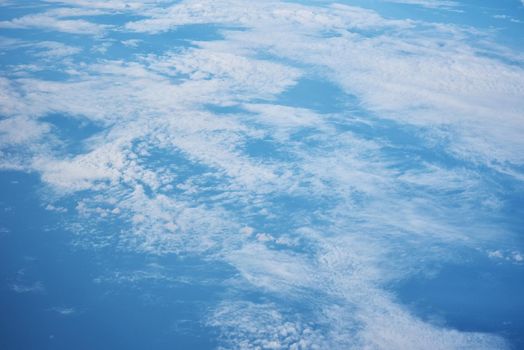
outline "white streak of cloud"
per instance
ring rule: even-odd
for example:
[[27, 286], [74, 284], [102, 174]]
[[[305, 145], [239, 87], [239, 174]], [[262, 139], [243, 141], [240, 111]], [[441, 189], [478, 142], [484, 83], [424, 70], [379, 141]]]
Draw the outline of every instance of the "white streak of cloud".
[[93, 23], [83, 19], [65, 19], [54, 13], [42, 13], [40, 14], [31, 14], [9, 20], [0, 21], [0, 28], [9, 29], [41, 29], [61, 32], [73, 34], [90, 35], [100, 35], [109, 27], [105, 25]]
[[455, 1], [443, 0], [386, 0], [384, 1], [395, 3], [405, 4], [416, 5], [424, 7], [431, 9], [449, 9], [457, 7], [459, 3]]

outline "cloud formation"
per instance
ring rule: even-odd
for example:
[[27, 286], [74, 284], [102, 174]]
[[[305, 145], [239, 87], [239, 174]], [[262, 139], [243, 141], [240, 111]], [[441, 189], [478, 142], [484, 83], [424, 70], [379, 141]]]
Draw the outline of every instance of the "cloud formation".
[[386, 1], [395, 3], [404, 4], [417, 5], [431, 9], [449, 9], [457, 7], [459, 3], [455, 1], [441, 0], [386, 0]]
[[0, 28], [9, 29], [42, 29], [50, 31], [55, 31], [73, 34], [88, 35], [101, 35], [109, 25], [97, 24], [83, 19], [73, 18], [80, 16], [94, 14], [100, 14], [98, 13], [94, 13], [62, 10], [61, 8], [55, 11], [51, 10], [51, 11], [35, 14], [31, 14], [9, 20], [0, 21]]
[[[152, 3], [75, 1], [47, 1], [65, 7], [0, 22], [2, 28], [42, 29], [72, 34], [123, 35], [125, 49], [148, 47], [146, 36], [164, 35], [183, 26], [202, 26], [209, 30], [219, 27], [217, 40], [186, 40], [187, 45], [115, 57], [85, 46], [47, 41], [29, 44], [9, 41], [9, 46], [27, 50], [43, 49], [36, 56], [34, 71], [16, 63], [5, 67], [0, 83], [0, 168], [37, 172], [58, 203], [66, 197], [75, 203], [79, 245], [112, 245], [149, 255], [195, 255], [231, 266], [236, 275], [223, 283], [230, 291], [208, 315], [207, 324], [220, 330], [223, 347], [260, 348], [487, 349], [506, 348], [506, 342], [498, 336], [456, 331], [420, 320], [399, 302], [386, 285], [422, 273], [435, 262], [460, 261], [460, 254], [449, 253], [456, 249], [489, 251], [492, 258], [505, 257], [497, 244], [510, 245], [516, 232], [492, 222], [504, 222], [504, 191], [491, 186], [504, 176], [520, 184], [524, 175], [523, 68], [510, 62], [519, 57], [494, 45], [488, 50], [482, 44], [490, 37], [464, 26], [389, 18], [369, 9], [338, 4], [318, 6], [273, 1], [256, 3], [239, 0], [185, 1], [157, 6]], [[283, 96], [301, 86], [307, 78], [321, 80], [338, 92], [342, 107], [329, 112], [284, 102]], [[96, 131], [72, 137], [59, 132], [61, 126], [48, 118], [58, 114], [73, 123], [90, 125]], [[141, 14], [118, 26], [99, 24], [81, 17], [119, 13]], [[451, 1], [401, 1], [431, 8], [451, 8], [457, 4]], [[117, 221], [122, 229], [96, 236], [96, 224]], [[164, 278], [163, 274], [141, 273], [117, 280]], [[63, 79], [45, 79], [37, 69], [55, 69]], [[266, 299], [259, 302], [244, 299], [251, 292], [265, 293]], [[61, 59], [60, 69], [38, 60]], [[307, 310], [293, 309], [294, 304], [308, 304]]]

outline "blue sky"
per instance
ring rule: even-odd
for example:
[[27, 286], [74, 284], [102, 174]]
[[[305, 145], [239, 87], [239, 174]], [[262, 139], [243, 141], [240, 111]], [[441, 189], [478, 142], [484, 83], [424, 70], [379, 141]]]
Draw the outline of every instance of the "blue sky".
[[0, 345], [4, 349], [144, 349], [523, 349], [524, 228], [524, 4], [520, 1], [389, 0], [359, 1], [123, 1], [48, 0], [24, 2], [0, 0]]

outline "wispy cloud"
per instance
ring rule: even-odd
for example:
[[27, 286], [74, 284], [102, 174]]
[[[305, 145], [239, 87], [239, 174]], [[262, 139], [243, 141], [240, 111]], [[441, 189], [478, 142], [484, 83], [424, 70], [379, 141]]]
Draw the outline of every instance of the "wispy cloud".
[[62, 5], [66, 5], [84, 8], [99, 9], [105, 10], [134, 11], [143, 9], [144, 7], [148, 7], [148, 5], [157, 4], [165, 1], [148, 0], [142, 1], [125, 1], [119, 0], [99, 1], [77, 0], [45, 0], [45, 2], [50, 3], [54, 3]]
[[416, 5], [432, 9], [450, 9], [458, 7], [459, 3], [455, 1], [443, 0], [386, 0], [384, 1], [395, 3], [414, 5]]
[[[66, 17], [70, 17], [78, 16], [80, 13], [73, 12], [52, 11], [36, 14], [31, 14], [9, 20], [0, 21], [0, 28], [9, 29], [42, 29], [51, 31], [55, 31], [74, 34], [89, 35], [100, 35], [111, 26], [91, 22], [84, 19], [70, 19]], [[79, 15], [86, 15], [86, 13], [82, 13]]]
[[505, 15], [493, 15], [492, 17], [496, 19], [505, 20], [507, 20], [513, 23], [524, 23], [524, 22], [511, 16]]
[[75, 308], [71, 307], [57, 306], [59, 307], [54, 307], [50, 309], [50, 310], [55, 312], [61, 315], [66, 316], [74, 315], [77, 311]]
[[55, 41], [42, 41], [36, 42], [13, 39], [5, 37], [0, 37], [0, 49], [5, 50], [26, 49], [28, 53], [30, 53], [37, 57], [47, 59], [55, 59], [75, 55], [82, 51], [82, 49], [78, 47], [69, 45]]
[[13, 291], [17, 293], [41, 293], [45, 291], [45, 289], [43, 283], [39, 281], [32, 283], [13, 283], [9, 285], [9, 288]]

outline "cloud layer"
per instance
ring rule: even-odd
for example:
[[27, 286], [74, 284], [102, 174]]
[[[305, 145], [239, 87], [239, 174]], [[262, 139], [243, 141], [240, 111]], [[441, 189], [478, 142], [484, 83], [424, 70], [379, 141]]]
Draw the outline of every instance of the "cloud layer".
[[[344, 348], [349, 349], [485, 349], [506, 348], [506, 342], [496, 335], [462, 332], [423, 321], [398, 302], [388, 284], [428, 272], [428, 265], [460, 260], [459, 250], [506, 252], [517, 234], [506, 222], [508, 183], [521, 191], [524, 160], [524, 72], [520, 55], [489, 42], [489, 35], [465, 26], [388, 18], [372, 10], [339, 4], [320, 6], [282, 2], [249, 2], [240, 0], [188, 1], [176, 3], [128, 2], [48, 1], [52, 8], [0, 22], [1, 28], [13, 30], [43, 30], [85, 36], [86, 43], [5, 39], [0, 44], [3, 50], [21, 50], [32, 57], [30, 65], [14, 62], [4, 66], [0, 83], [0, 167], [39, 173], [54, 205], [73, 200], [80, 243], [87, 246], [112, 245], [151, 255], [175, 254], [196, 256], [231, 266], [236, 272], [234, 278], [222, 282], [229, 292], [203, 322], [218, 329], [223, 348], [306, 349]], [[308, 95], [295, 106], [282, 98], [309, 80], [319, 80], [337, 92], [340, 106], [329, 111], [308, 107]], [[184, 45], [148, 50], [148, 38], [177, 33], [184, 25], [219, 31], [217, 40], [184, 39]], [[400, 1], [433, 9], [456, 7], [454, 1]], [[77, 136], [61, 132], [62, 125], [51, 118], [58, 115], [75, 125]], [[98, 16], [133, 14], [120, 24], [104, 24]], [[119, 223], [117, 231], [96, 234], [98, 223]], [[250, 293], [263, 293], [260, 303], [248, 299]], [[58, 73], [62, 79], [46, 79], [44, 72]]]

